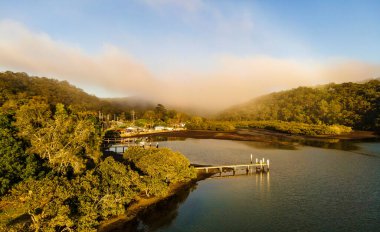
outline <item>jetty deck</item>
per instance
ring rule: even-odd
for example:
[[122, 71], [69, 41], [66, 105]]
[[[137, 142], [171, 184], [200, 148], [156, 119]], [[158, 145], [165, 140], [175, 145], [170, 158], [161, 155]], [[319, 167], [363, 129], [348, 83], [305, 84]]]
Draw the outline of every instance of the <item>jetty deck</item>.
[[122, 137], [118, 138], [104, 138], [102, 139], [103, 143], [108, 143], [106, 144], [113, 143], [119, 143], [123, 144], [127, 143], [127, 144], [131, 143], [135, 143], [137, 139], [138, 138], [125, 137]]
[[[255, 172], [265, 172], [263, 173], [269, 172], [270, 164], [270, 160], [260, 159], [256, 159], [255, 163], [251, 153], [251, 163], [245, 164], [224, 165], [206, 166], [200, 166], [194, 167], [198, 172], [202, 172], [211, 174], [218, 173], [222, 176], [222, 173], [231, 173], [231, 171], [234, 176], [238, 172], [244, 172], [247, 174]], [[145, 142], [140, 143], [136, 143], [136, 138], [103, 138], [103, 144], [107, 147], [106, 151], [112, 151], [116, 153], [124, 153], [128, 147], [136, 146], [140, 146], [146, 148], [158, 147], [158, 143], [154, 144]], [[108, 147], [109, 144], [113, 144], [112, 147]]]
[[260, 160], [260, 162], [247, 164], [226, 165], [210, 166], [195, 167], [195, 168], [198, 172], [211, 173], [218, 173], [221, 175], [226, 172], [230, 172], [234, 175], [239, 171], [243, 171], [247, 174], [255, 172], [268, 172], [269, 170], [270, 165], [269, 164], [269, 160], [266, 161]]

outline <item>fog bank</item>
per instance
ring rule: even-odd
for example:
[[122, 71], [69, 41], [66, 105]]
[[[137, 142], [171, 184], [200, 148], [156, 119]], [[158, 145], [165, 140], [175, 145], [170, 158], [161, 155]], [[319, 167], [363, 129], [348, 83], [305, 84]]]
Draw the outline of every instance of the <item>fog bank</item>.
[[372, 64], [357, 60], [344, 59], [324, 61], [314, 60], [299, 60], [256, 55], [249, 57], [239, 57], [231, 55], [222, 55], [215, 58], [213, 67], [208, 72], [194, 69], [178, 70], [174, 67], [166, 73], [155, 73], [141, 61], [136, 59], [126, 51], [113, 45], [104, 45], [100, 53], [90, 54], [74, 45], [55, 40], [46, 34], [33, 32], [21, 24], [11, 21], [0, 21], [0, 69], [5, 70], [26, 72], [32, 75], [44, 76], [61, 80], [66, 80], [91, 93], [98, 94], [91, 89], [102, 88], [108, 92], [126, 96], [135, 95], [170, 106], [203, 110], [208, 113], [218, 111], [235, 104], [244, 102], [261, 95], [275, 91], [293, 88], [300, 86], [308, 86], [333, 82], [337, 83], [375, 78], [380, 76], [380, 64]]

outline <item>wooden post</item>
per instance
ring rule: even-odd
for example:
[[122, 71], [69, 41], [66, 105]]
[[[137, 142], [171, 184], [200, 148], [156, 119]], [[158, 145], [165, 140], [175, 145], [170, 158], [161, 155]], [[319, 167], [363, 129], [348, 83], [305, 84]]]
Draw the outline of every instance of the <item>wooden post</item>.
[[269, 158], [267, 161], [267, 166], [269, 171], [270, 162]]
[[235, 175], [236, 171], [236, 167], [234, 167], [233, 170], [233, 175]]
[[260, 160], [260, 168], [262, 172], [263, 170], [263, 160]]
[[258, 158], [256, 158], [256, 165], [258, 162]]
[[252, 165], [253, 160], [252, 153], [250, 156], [250, 162]]

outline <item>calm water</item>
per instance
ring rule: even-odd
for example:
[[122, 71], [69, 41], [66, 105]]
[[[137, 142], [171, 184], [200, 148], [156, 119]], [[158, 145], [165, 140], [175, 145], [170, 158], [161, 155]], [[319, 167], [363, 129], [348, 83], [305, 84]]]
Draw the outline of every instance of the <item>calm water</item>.
[[186, 155], [192, 163], [203, 164], [227, 164], [248, 163], [252, 153], [255, 158], [265, 158], [271, 160], [271, 171], [267, 174], [257, 174], [223, 178], [214, 178], [201, 181], [194, 187], [176, 198], [158, 207], [153, 211], [139, 218], [132, 229], [121, 229], [117, 231], [230, 231], [365, 231], [380, 231], [380, 142], [339, 144], [335, 146], [341, 149], [329, 149], [320, 147], [335, 147], [330, 145], [315, 147], [293, 144], [283, 147], [276, 146], [265, 143], [202, 139], [187, 139], [183, 140], [160, 142], [160, 146], [169, 147]]

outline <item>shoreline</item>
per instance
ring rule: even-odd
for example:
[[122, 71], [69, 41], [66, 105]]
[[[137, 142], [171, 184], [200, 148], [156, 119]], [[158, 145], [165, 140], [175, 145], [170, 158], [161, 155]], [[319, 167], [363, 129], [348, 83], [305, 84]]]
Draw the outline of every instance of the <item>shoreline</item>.
[[168, 131], [166, 132], [155, 132], [148, 134], [139, 134], [131, 136], [129, 138], [144, 137], [166, 136], [169, 137], [192, 138], [203, 139], [219, 139], [230, 140], [247, 141], [268, 142], [268, 137], [276, 138], [283, 138], [299, 140], [317, 140], [321, 141], [334, 140], [353, 140], [372, 139], [376, 139], [380, 138], [380, 136], [373, 131], [355, 131], [339, 135], [325, 135], [311, 136], [303, 135], [289, 134], [263, 129], [240, 129], [233, 131], [219, 131], [197, 130]]
[[146, 212], [151, 210], [162, 204], [164, 204], [177, 196], [184, 193], [195, 186], [199, 182], [209, 177], [204, 174], [197, 174], [197, 178], [191, 180], [187, 182], [177, 183], [170, 186], [169, 192], [167, 195], [160, 197], [152, 197], [148, 198], [142, 197], [138, 197], [137, 201], [131, 204], [127, 209], [125, 213], [119, 216], [101, 222], [97, 230], [97, 231], [102, 232], [109, 232], [114, 230], [127, 229], [126, 226], [134, 227], [134, 223], [137, 223], [138, 217], [144, 215]]

